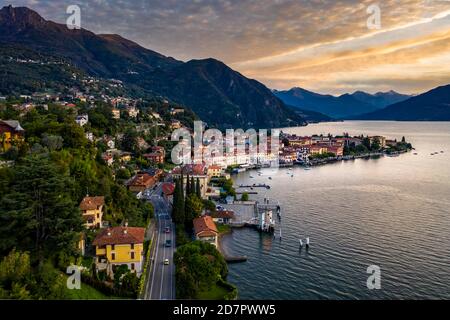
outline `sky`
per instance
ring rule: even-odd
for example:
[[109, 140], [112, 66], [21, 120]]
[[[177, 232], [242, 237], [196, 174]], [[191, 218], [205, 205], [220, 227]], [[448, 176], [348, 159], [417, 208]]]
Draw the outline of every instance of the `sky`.
[[[327, 0], [162, 0], [91, 0], [79, 1], [29, 0], [7, 1], [0, 0], [1, 5], [27, 6], [41, 14], [46, 19], [65, 23], [67, 6], [74, 4], [80, 5], [82, 27], [97, 33], [115, 33], [134, 41], [147, 48], [184, 61], [212, 57], [222, 61], [246, 76], [260, 81], [270, 88], [284, 90], [293, 87], [300, 87], [317, 92], [337, 95], [360, 90], [372, 93], [393, 90], [403, 93], [416, 94], [450, 82], [450, 0]], [[368, 27], [367, 20], [372, 21], [374, 11], [367, 11], [375, 5], [379, 8], [380, 18], [378, 28]]]

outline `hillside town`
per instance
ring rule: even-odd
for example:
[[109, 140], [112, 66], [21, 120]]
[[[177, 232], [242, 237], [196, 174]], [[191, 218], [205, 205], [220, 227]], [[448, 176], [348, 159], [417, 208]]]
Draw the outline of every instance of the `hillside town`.
[[[70, 94], [54, 94], [38, 93], [0, 98], [0, 118], [1, 150], [0, 171], [13, 171], [28, 158], [55, 164], [55, 173], [61, 165], [53, 159], [72, 157], [72, 161], [64, 164], [70, 175], [78, 179], [77, 191], [73, 201], [78, 202], [73, 212], [79, 212], [80, 226], [69, 231], [76, 232], [76, 250], [68, 250], [69, 260], [83, 268], [83, 282], [107, 296], [141, 297], [151, 299], [156, 296], [172, 299], [176, 297], [193, 298], [219, 291], [222, 295], [216, 298], [236, 298], [237, 289], [224, 279], [208, 284], [209, 291], [200, 286], [188, 291], [194, 284], [180, 275], [196, 265], [183, 265], [182, 255], [187, 254], [197, 246], [216, 257], [215, 268], [233, 259], [220, 252], [220, 236], [236, 225], [253, 225], [261, 230], [273, 230], [272, 210], [279, 210], [279, 206], [261, 205], [249, 199], [248, 192], [237, 192], [231, 175], [242, 171], [269, 167], [273, 165], [288, 166], [298, 165], [307, 166], [380, 154], [395, 154], [412, 149], [404, 139], [399, 141], [380, 136], [350, 136], [345, 133], [341, 136], [324, 135], [302, 136], [282, 132], [279, 138], [279, 148], [274, 148], [269, 135], [266, 146], [260, 145], [252, 154], [248, 136], [244, 140], [244, 147], [240, 149], [236, 146], [228, 154], [225, 142], [223, 152], [209, 160], [208, 140], [202, 148], [201, 158], [189, 164], [177, 165], [172, 163], [171, 153], [175, 145], [184, 141], [171, 141], [171, 131], [184, 128], [191, 134], [195, 117], [190, 110], [165, 100], [147, 100], [93, 93], [97, 82], [94, 78], [83, 79], [84, 89], [71, 88]], [[155, 290], [154, 281], [168, 283], [178, 273], [176, 289], [164, 285]], [[122, 87], [120, 81], [110, 80], [111, 88]], [[245, 215], [247, 210], [259, 212], [259, 216]], [[62, 271], [61, 261], [57, 260], [55, 268]], [[159, 247], [167, 251], [167, 255], [159, 255]], [[166, 234], [163, 241], [159, 233]]]

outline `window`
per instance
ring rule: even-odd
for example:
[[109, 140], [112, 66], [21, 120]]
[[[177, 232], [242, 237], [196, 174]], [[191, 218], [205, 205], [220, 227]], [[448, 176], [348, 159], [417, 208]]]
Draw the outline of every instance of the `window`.
[[131, 244], [131, 248], [133, 251], [134, 248], [134, 244]]
[[113, 245], [115, 244], [111, 245], [111, 250], [115, 250], [115, 245]]
[[131, 263], [131, 270], [135, 270], [135, 264], [133, 263]]
[[131, 259], [134, 259], [135, 257], [135, 253], [133, 252], [131, 252]]
[[115, 253], [112, 253], [111, 256], [111, 260], [115, 260]]

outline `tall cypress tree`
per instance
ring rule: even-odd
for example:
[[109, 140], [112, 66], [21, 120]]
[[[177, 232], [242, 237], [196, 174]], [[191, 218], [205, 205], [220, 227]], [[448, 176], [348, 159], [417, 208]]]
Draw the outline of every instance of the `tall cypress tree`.
[[178, 222], [179, 214], [179, 203], [180, 205], [179, 198], [179, 179], [175, 180], [175, 187], [173, 197], [173, 205], [172, 216], [175, 223], [180, 223]]
[[196, 193], [196, 189], [194, 177], [191, 177], [191, 181], [190, 184], [191, 188], [190, 189], [190, 193], [188, 194], [194, 194]]
[[180, 192], [179, 196], [180, 200], [180, 223], [183, 223], [185, 219], [185, 196], [183, 183], [184, 179], [182, 174], [180, 184]]
[[190, 178], [188, 173], [186, 180], [186, 195], [187, 197], [190, 193], [191, 195], [191, 187], [192, 189]]
[[196, 180], [196, 195], [197, 195], [200, 200], [201, 198], [201, 190], [200, 181], [198, 177]]
[[180, 224], [184, 223], [185, 216], [184, 209], [184, 197], [183, 192], [182, 183], [179, 179], [177, 180], [176, 181], [176, 185], [174, 193], [174, 194], [173, 217], [176, 224]]

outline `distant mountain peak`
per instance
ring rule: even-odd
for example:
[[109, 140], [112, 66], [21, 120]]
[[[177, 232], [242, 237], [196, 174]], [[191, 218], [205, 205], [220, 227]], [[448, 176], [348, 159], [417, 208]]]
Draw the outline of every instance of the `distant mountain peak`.
[[0, 11], [0, 24], [13, 25], [13, 24], [20, 25], [35, 25], [33, 26], [45, 24], [47, 21], [41, 16], [36, 12], [26, 7], [14, 7], [12, 5], [4, 6]]
[[304, 118], [288, 107], [271, 92], [267, 87], [255, 80], [249, 79], [232, 69], [222, 62], [212, 58], [182, 62], [145, 48], [134, 42], [115, 34], [98, 35], [84, 29], [78, 30], [69, 30], [65, 25], [45, 20], [37, 13], [27, 8], [15, 8], [9, 6], [0, 10], [0, 42], [5, 45], [16, 46], [24, 50], [33, 50], [39, 54], [56, 56], [65, 58], [77, 68], [93, 76], [121, 80], [126, 84], [136, 86], [140, 93], [161, 96], [190, 108], [207, 123], [221, 127], [279, 127], [305, 124]]
[[311, 111], [316, 111], [335, 118], [344, 118], [355, 115], [374, 111], [383, 108], [388, 105], [408, 99], [410, 96], [399, 94], [392, 90], [386, 93], [380, 92], [376, 94], [371, 94], [360, 90], [353, 93], [345, 93], [339, 96], [325, 95], [312, 92], [298, 87], [285, 91], [278, 91], [274, 93], [287, 104]]

